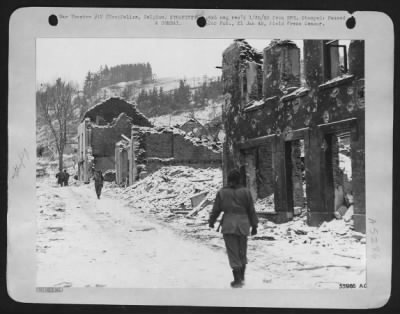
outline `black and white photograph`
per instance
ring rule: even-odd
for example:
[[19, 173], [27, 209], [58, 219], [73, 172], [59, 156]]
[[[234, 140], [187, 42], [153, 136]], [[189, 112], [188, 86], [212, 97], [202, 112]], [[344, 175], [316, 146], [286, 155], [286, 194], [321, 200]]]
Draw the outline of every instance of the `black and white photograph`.
[[390, 297], [392, 255], [393, 31], [390, 19], [378, 12], [161, 9], [72, 8], [21, 8], [10, 19], [9, 102], [8, 106], [9, 158], [7, 230], [7, 291], [12, 299], [24, 303], [178, 306], [325, 308], [357, 309], [382, 307]]
[[177, 39], [39, 38], [36, 43], [37, 87], [36, 95], [37, 177], [37, 246], [37, 287], [190, 288], [297, 289], [338, 289], [345, 285], [366, 288], [366, 273], [364, 131], [364, 42], [360, 40], [315, 40]]

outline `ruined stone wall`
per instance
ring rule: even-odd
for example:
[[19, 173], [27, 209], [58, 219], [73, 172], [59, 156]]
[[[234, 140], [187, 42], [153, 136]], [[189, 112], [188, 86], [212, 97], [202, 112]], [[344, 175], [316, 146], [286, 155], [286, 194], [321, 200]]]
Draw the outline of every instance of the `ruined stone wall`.
[[282, 96], [285, 89], [292, 87], [296, 87], [300, 86], [300, 50], [292, 41], [272, 41], [268, 47], [264, 49], [264, 69], [263, 92], [264, 97], [278, 96]]
[[129, 179], [129, 173], [130, 169], [129, 160], [130, 144], [126, 141], [121, 141], [116, 144], [115, 149], [115, 170], [116, 178], [115, 182], [118, 184], [126, 184]]
[[302, 172], [301, 149], [300, 140], [296, 140], [291, 142], [291, 160], [292, 166], [291, 173], [292, 177], [293, 197], [293, 206], [298, 207], [303, 207], [305, 199], [304, 198]]
[[94, 161], [94, 165], [96, 170], [101, 170], [103, 173], [108, 170], [114, 170], [115, 168], [115, 157], [113, 156], [110, 156], [106, 157], [96, 157]]
[[115, 144], [121, 140], [121, 133], [129, 138], [131, 134], [131, 126], [132, 128], [131, 119], [124, 114], [121, 114], [117, 119], [114, 124], [106, 126], [98, 126], [92, 123], [92, 130], [91, 143], [93, 151], [93, 155], [95, 158], [99, 157], [114, 156]]
[[146, 154], [147, 158], [155, 157], [162, 158], [170, 158], [174, 157], [173, 140], [173, 133], [167, 132], [169, 133], [156, 133], [152, 134], [150, 133], [145, 135]]
[[[259, 175], [264, 171], [274, 179], [273, 186], [275, 205], [275, 210], [283, 213], [283, 219], [291, 217], [292, 205], [301, 203], [304, 198], [298, 167], [288, 176], [290, 165], [297, 164], [298, 150], [292, 150], [296, 157], [287, 155], [287, 142], [304, 139], [305, 155], [307, 204], [311, 211], [308, 222], [312, 225], [318, 225], [324, 220], [333, 219], [334, 190], [333, 183], [339, 179], [334, 174], [334, 166], [337, 161], [333, 158], [334, 142], [324, 143], [325, 138], [334, 139], [334, 135], [345, 130], [351, 134], [351, 145], [353, 177], [355, 208], [361, 224], [365, 210], [364, 143], [364, 81], [353, 72], [326, 81], [328, 69], [332, 75], [336, 63], [331, 61], [331, 67], [327, 69], [323, 67], [326, 58], [325, 41], [311, 40], [304, 42], [304, 64], [307, 86], [294, 89], [278, 89], [285, 84], [278, 84], [273, 80], [282, 79], [281, 72], [285, 69], [291, 69], [283, 63], [279, 67], [280, 57], [287, 61], [291, 53], [276, 54], [278, 50], [267, 49], [264, 53], [264, 77], [263, 98], [246, 104], [241, 94], [241, 70], [248, 61], [241, 60], [242, 46], [234, 43], [223, 52], [223, 76], [225, 103], [223, 115], [225, 123], [226, 137], [224, 156], [224, 178], [231, 168], [241, 169], [245, 166], [248, 186], [257, 190], [258, 198], [266, 195], [267, 186], [261, 187], [260, 181], [255, 183], [251, 174], [257, 169]], [[245, 157], [242, 153], [267, 143], [271, 146], [272, 155], [271, 162], [259, 158], [254, 160], [252, 155]], [[330, 57], [336, 60], [338, 55], [335, 50]], [[294, 195], [288, 195], [290, 184]], [[354, 71], [360, 72], [354, 62]], [[355, 62], [356, 58], [350, 55], [349, 58]]]
[[273, 164], [273, 154], [271, 145], [262, 145], [258, 147], [258, 162], [257, 166], [258, 172], [257, 170], [258, 175], [257, 177], [258, 185], [258, 189], [257, 193], [259, 198], [264, 198], [270, 196], [274, 191], [274, 187]]
[[209, 162], [207, 161], [216, 162], [221, 162], [221, 155], [220, 151], [211, 150], [209, 146], [203, 145], [201, 140], [194, 141], [188, 138], [181, 135], [174, 134], [173, 141], [173, 157], [177, 160], [188, 162], [192, 161], [203, 162]]
[[222, 157], [221, 148], [215, 143], [210, 142], [206, 139], [202, 140], [198, 138], [188, 137], [182, 130], [171, 128], [132, 128], [132, 138], [136, 138], [139, 143], [139, 148], [142, 152], [141, 154], [137, 153], [138, 159], [138, 163], [146, 164], [147, 169], [152, 172], [165, 165], [185, 165], [205, 167], [221, 167], [221, 161]]
[[156, 171], [161, 168], [167, 166], [171, 166], [182, 165], [189, 166], [193, 168], [221, 168], [221, 162], [219, 161], [214, 162], [210, 161], [204, 162], [199, 163], [198, 161], [187, 161], [183, 162], [180, 160], [170, 159], [166, 159], [150, 158], [146, 160], [146, 167], [147, 171], [151, 173]]

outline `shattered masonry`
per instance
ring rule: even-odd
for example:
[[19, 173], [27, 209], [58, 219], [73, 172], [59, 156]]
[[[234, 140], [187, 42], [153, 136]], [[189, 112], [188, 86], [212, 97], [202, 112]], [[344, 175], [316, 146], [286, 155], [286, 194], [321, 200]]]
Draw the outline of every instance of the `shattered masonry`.
[[[220, 144], [210, 140], [206, 137], [201, 138], [187, 135], [185, 131], [171, 127], [154, 127], [145, 116], [138, 111], [135, 104], [129, 103], [120, 98], [113, 97], [90, 108], [78, 128], [79, 153], [79, 179], [87, 183], [92, 175], [91, 171], [92, 167], [103, 172], [110, 171], [115, 171], [115, 180], [117, 184], [126, 186], [164, 166], [173, 165], [189, 165], [193, 167], [220, 167], [222, 158], [221, 154], [222, 148]], [[199, 122], [189, 120], [187, 127], [203, 132], [204, 127]]]
[[193, 167], [198, 167], [202, 168], [209, 167], [220, 167], [221, 163], [221, 145], [206, 138], [201, 139], [196, 137], [189, 136], [183, 131], [177, 128], [171, 127], [158, 127], [154, 128], [138, 127], [132, 127], [132, 139], [138, 143], [135, 153], [138, 165], [142, 165], [146, 167], [146, 172], [153, 172], [164, 166], [175, 165], [189, 165]]
[[[354, 203], [354, 226], [357, 231], [365, 232], [365, 169], [364, 110], [364, 41], [351, 40], [348, 52], [348, 72], [341, 64], [338, 41], [316, 40], [304, 40], [304, 74], [305, 84], [301, 85], [300, 60], [300, 50], [293, 41], [274, 40], [264, 49], [263, 54], [258, 53], [244, 40], [237, 40], [223, 52], [222, 73], [225, 100], [223, 118], [226, 134], [224, 145], [223, 161], [224, 183], [229, 169], [239, 168], [247, 185], [251, 190], [254, 198], [273, 197], [275, 212], [271, 218], [278, 222], [284, 222], [292, 219], [295, 207], [306, 205], [308, 209], [308, 224], [314, 226], [333, 218], [338, 195], [335, 191], [341, 188]], [[351, 179], [338, 168], [339, 161], [338, 151], [345, 151], [346, 144], [350, 147], [349, 157], [351, 161]], [[340, 140], [342, 147], [338, 147]]]
[[88, 182], [91, 176], [91, 169], [93, 167], [104, 172], [111, 169], [115, 170], [115, 144], [121, 140], [121, 135], [130, 138], [131, 130], [132, 125], [151, 127], [152, 125], [146, 117], [136, 109], [135, 105], [127, 102], [118, 97], [112, 97], [104, 101], [93, 106], [86, 112], [82, 122], [78, 127], [78, 141], [79, 145], [78, 149], [79, 159], [79, 178], [81, 181]]

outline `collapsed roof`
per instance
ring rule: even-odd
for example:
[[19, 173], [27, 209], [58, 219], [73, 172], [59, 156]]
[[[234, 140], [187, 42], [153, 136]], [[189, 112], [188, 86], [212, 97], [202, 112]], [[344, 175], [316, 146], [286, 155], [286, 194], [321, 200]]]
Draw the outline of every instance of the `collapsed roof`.
[[134, 125], [152, 127], [152, 123], [148, 120], [146, 116], [141, 113], [137, 108], [135, 104], [130, 103], [119, 97], [111, 97], [101, 102], [94, 105], [88, 109], [83, 118], [83, 120], [87, 118], [91, 118], [91, 121], [96, 121], [96, 116], [101, 116], [106, 122], [111, 123], [114, 118], [118, 117], [121, 113], [125, 113], [128, 117], [132, 118], [132, 122]]

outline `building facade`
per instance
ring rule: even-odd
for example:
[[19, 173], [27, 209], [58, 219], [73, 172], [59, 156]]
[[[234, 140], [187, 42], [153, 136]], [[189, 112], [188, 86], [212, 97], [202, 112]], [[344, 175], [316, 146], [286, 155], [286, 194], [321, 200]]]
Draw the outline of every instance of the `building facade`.
[[[308, 224], [314, 226], [333, 219], [335, 210], [341, 201], [339, 190], [354, 207], [354, 226], [357, 231], [365, 232], [365, 178], [364, 41], [351, 41], [348, 47], [335, 40], [303, 40], [304, 73], [301, 73], [300, 50], [295, 43], [287, 40], [275, 40], [259, 54], [245, 40], [237, 40], [223, 52], [222, 71], [225, 102], [223, 110], [223, 118], [226, 135], [224, 143], [223, 166], [225, 182], [229, 169], [240, 168], [244, 181], [251, 191], [254, 199], [274, 196], [274, 218], [278, 223], [292, 219], [295, 207], [306, 207]], [[347, 162], [347, 172], [341, 165]]]
[[79, 164], [78, 176], [81, 181], [88, 182], [92, 174], [92, 169], [100, 170], [103, 172], [115, 169], [115, 144], [122, 140], [122, 136], [130, 138], [132, 125], [149, 127], [153, 126], [146, 117], [137, 110], [135, 105], [127, 102], [120, 98], [116, 97], [112, 97], [90, 108], [86, 113], [81, 123], [78, 127], [78, 166]]

